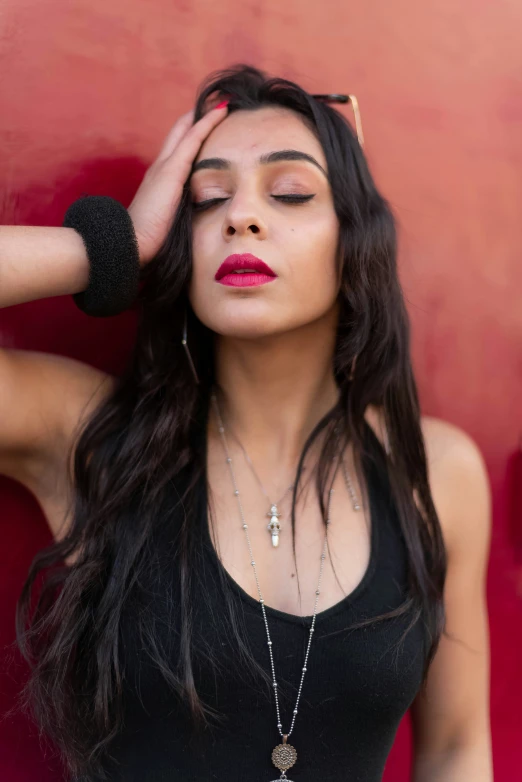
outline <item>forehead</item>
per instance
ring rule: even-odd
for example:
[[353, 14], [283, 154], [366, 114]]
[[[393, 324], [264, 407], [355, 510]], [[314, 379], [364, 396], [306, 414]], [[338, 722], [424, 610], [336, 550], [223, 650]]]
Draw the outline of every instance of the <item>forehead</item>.
[[299, 114], [283, 107], [265, 107], [255, 110], [239, 110], [226, 117], [209, 135], [203, 143], [195, 162], [207, 157], [220, 157], [229, 159], [233, 163], [245, 163], [254, 162], [263, 153], [290, 147], [313, 155], [326, 170], [327, 164], [323, 149], [315, 135], [307, 126]]

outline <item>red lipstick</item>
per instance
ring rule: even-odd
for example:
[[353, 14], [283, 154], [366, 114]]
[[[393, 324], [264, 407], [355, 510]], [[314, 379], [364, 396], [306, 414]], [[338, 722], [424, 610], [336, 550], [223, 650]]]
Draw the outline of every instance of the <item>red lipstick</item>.
[[233, 254], [225, 259], [215, 274], [215, 280], [221, 284], [236, 287], [240, 287], [260, 285], [274, 280], [277, 276], [273, 270], [265, 263], [260, 259], [249, 253]]

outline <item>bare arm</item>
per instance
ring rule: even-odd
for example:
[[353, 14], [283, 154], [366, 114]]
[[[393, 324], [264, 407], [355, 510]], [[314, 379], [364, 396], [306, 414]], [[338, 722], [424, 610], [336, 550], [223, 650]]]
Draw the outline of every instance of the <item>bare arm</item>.
[[[60, 356], [0, 348], [0, 472], [31, 486], [42, 485], [42, 476], [53, 472], [56, 453], [60, 454], [79, 420], [85, 405], [111, 391], [113, 380], [91, 367]], [[0, 308], [41, 298], [83, 292], [88, 285], [89, 263], [82, 237], [73, 229], [60, 227], [0, 226]], [[225, 108], [215, 107], [195, 123], [192, 110], [180, 118], [171, 129], [156, 160], [149, 168], [128, 210], [136, 232], [141, 264], [145, 264], [153, 258], [165, 240], [193, 162], [205, 138], [227, 114]]]
[[90, 415], [106, 395], [113, 390], [116, 379], [112, 376], [84, 363], [68, 357], [37, 351], [0, 348], [0, 408], [5, 414], [0, 414], [0, 473], [21, 482], [37, 495], [45, 489], [43, 483], [48, 480], [52, 483], [70, 444], [82, 419]]
[[[0, 308], [44, 298], [81, 292], [88, 287], [89, 263], [82, 237], [71, 227], [0, 226]], [[191, 167], [204, 139], [227, 114], [225, 107], [207, 112], [197, 123], [193, 124], [194, 114], [192, 110], [178, 119], [167, 136], [157, 158], [149, 168], [128, 210], [134, 225], [139, 248], [140, 264], [144, 265], [153, 258], [166, 237], [181, 197], [183, 185], [190, 173]]]
[[60, 227], [14, 226], [0, 226], [0, 308], [38, 299], [81, 292], [87, 288], [89, 271], [87, 253], [81, 237], [74, 229]]
[[491, 532], [491, 502], [488, 478], [482, 455], [473, 440], [461, 430], [437, 419], [427, 419], [424, 424], [432, 491], [448, 551], [448, 572], [444, 598], [447, 616], [447, 630], [451, 637], [443, 636], [429, 673], [427, 691], [418, 695], [411, 710], [415, 750], [413, 782], [493, 782], [489, 713], [489, 636], [486, 597], [486, 572]]

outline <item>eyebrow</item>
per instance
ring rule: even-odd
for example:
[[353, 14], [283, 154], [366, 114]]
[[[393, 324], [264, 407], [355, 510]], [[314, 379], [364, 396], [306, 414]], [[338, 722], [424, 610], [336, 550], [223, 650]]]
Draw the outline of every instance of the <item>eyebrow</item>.
[[[282, 161], [305, 161], [311, 163], [321, 170], [324, 175], [328, 178], [326, 171], [313, 156], [301, 151], [292, 149], [285, 149], [263, 154], [258, 159], [259, 164], [264, 165]], [[205, 169], [228, 170], [231, 168], [231, 162], [224, 158], [215, 157], [203, 159], [193, 165], [192, 170], [192, 174], [199, 170]]]

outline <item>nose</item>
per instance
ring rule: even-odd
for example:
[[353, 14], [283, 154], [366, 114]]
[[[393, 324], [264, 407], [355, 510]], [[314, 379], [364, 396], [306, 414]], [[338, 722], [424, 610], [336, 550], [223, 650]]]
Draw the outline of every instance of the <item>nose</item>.
[[254, 195], [240, 194], [237, 192], [229, 203], [229, 207], [225, 215], [222, 231], [223, 231], [223, 236], [226, 241], [233, 237], [248, 236], [253, 235], [258, 240], [266, 238], [267, 234], [267, 225], [261, 213], [261, 206], [257, 203]]

